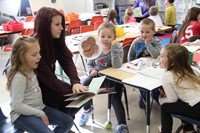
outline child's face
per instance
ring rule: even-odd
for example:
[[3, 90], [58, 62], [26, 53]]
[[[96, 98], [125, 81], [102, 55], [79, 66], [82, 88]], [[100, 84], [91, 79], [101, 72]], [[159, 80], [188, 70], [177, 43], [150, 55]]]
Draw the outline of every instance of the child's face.
[[148, 38], [153, 38], [153, 36], [155, 32], [156, 31], [152, 30], [152, 26], [151, 25], [141, 24], [140, 27], [140, 37], [144, 40], [146, 40]]
[[197, 21], [200, 21], [200, 12], [197, 17]]
[[160, 53], [159, 58], [158, 56], [159, 64], [160, 68], [167, 69], [168, 67], [168, 59], [167, 54], [168, 54], [166, 49], [164, 48], [163, 48]]
[[101, 31], [99, 33], [99, 39], [103, 46], [103, 49], [110, 49], [111, 45], [111, 40], [112, 42], [115, 38], [114, 32], [111, 30], [107, 28], [103, 28], [105, 29], [101, 29]]
[[28, 50], [25, 54], [24, 58], [25, 58], [26, 65], [27, 65], [26, 67], [27, 71], [30, 71], [37, 68], [41, 57], [40, 54], [40, 47], [38, 43], [30, 43], [26, 44], [28, 45]]
[[63, 30], [62, 23], [62, 17], [58, 15], [53, 17], [52, 16], [51, 29], [51, 30], [53, 38], [59, 38], [62, 30]]

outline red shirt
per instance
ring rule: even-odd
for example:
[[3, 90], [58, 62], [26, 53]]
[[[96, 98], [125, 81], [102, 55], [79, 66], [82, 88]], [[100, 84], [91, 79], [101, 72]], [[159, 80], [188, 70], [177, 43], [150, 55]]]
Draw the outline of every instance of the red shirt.
[[191, 21], [187, 28], [186, 29], [184, 35], [180, 40], [181, 45], [182, 44], [186, 42], [188, 42], [188, 40], [190, 37], [200, 35], [200, 22], [196, 21]]

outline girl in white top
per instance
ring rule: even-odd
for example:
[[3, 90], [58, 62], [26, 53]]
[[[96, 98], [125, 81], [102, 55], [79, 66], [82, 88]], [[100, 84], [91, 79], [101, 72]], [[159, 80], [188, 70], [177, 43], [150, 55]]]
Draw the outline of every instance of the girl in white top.
[[[170, 133], [172, 132], [172, 128], [173, 122], [171, 114], [178, 114], [186, 116], [191, 118], [200, 119], [200, 112], [199, 114], [200, 106], [200, 77], [196, 76], [191, 67], [189, 61], [189, 53], [187, 49], [179, 44], [168, 44], [161, 50], [160, 55], [158, 58], [160, 63], [160, 67], [166, 69], [166, 71], [163, 76], [162, 78], [162, 82], [163, 90], [161, 90], [161, 95], [160, 93], [159, 101], [161, 105], [161, 117], [162, 133]], [[191, 133], [195, 132], [193, 127], [192, 124], [188, 124], [185, 128], [186, 132]]]

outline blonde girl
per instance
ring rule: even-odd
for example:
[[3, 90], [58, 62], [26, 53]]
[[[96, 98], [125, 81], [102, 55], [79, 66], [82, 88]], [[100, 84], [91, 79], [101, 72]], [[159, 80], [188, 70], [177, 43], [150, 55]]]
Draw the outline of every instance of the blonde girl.
[[[161, 79], [163, 90], [159, 98], [159, 102], [161, 105], [161, 117], [162, 133], [172, 133], [173, 120], [171, 114], [178, 114], [186, 116], [191, 118], [200, 119], [200, 112], [199, 114], [200, 106], [200, 78], [196, 76], [190, 65], [189, 60], [189, 53], [187, 49], [179, 44], [168, 44], [161, 50], [160, 55], [158, 58], [159, 62], [160, 62], [159, 66], [164, 69], [166, 69], [166, 71], [162, 77], [162, 81]], [[192, 124], [186, 124], [188, 125], [184, 128], [186, 132], [187, 133], [191, 133], [195, 132]]]
[[[7, 88], [10, 92], [11, 100], [11, 120], [15, 127], [22, 131], [26, 131], [30, 133], [64, 133], [68, 132], [71, 128], [73, 124], [73, 119], [68, 115], [50, 107], [44, 105], [42, 98], [41, 90], [38, 83], [36, 76], [35, 70], [38, 66], [39, 62], [41, 58], [40, 53], [40, 47], [38, 43], [34, 38], [24, 37], [19, 37], [13, 44], [11, 56], [10, 58], [11, 62], [11, 66], [8, 72], [7, 79], [8, 77]], [[47, 126], [50, 124], [57, 125], [53, 131]]]
[[[88, 71], [89, 71], [89, 75], [83, 83], [83, 85], [87, 86], [91, 83], [92, 78], [98, 76], [98, 72], [101, 70], [111, 67], [117, 68], [121, 67], [123, 59], [123, 50], [122, 48], [116, 40], [116, 31], [115, 26], [111, 23], [106, 23], [108, 22], [101, 24], [98, 30], [98, 37], [102, 45], [102, 52], [99, 57], [93, 60], [89, 60], [87, 63]], [[122, 84], [116, 83], [112, 81], [107, 80], [102, 84], [107, 88], [113, 88], [115, 87], [116, 94], [112, 94], [112, 103], [111, 103], [114, 109], [117, 118], [118, 124], [118, 125], [114, 133], [128, 133], [128, 128], [126, 123], [126, 119], [125, 110], [123, 104], [121, 100], [122, 92]], [[93, 109], [91, 101], [84, 105], [84, 110], [81, 117], [80, 122], [80, 126], [85, 126], [89, 118], [89, 115], [93, 112], [94, 108]]]
[[136, 20], [133, 16], [133, 9], [130, 7], [126, 9], [124, 19], [124, 23], [126, 24], [127, 23], [136, 22]]

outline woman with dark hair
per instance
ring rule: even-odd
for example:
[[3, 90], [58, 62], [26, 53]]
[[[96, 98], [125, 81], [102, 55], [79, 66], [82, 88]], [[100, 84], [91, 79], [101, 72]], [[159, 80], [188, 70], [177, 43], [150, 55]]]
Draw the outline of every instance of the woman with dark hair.
[[[68, 103], [64, 101], [65, 99], [64, 95], [70, 93], [76, 93], [81, 91], [85, 91], [88, 89], [81, 85], [78, 77], [76, 68], [72, 59], [72, 54], [65, 44], [65, 20], [63, 14], [53, 8], [47, 7], [42, 7], [37, 13], [35, 18], [34, 25], [34, 30], [33, 35], [38, 41], [40, 45], [41, 49], [41, 59], [38, 66], [37, 71], [38, 78], [40, 87], [41, 87], [43, 98], [44, 103], [47, 105], [58, 109], [73, 116], [79, 109], [70, 110], [65, 107]], [[69, 78], [71, 84], [59, 80], [55, 74], [55, 68], [56, 68], [55, 64], [57, 60], [65, 73]]]
[[149, 9], [151, 6], [155, 6], [156, 4], [156, 0], [135, 0], [133, 7], [134, 8], [140, 7], [142, 14], [142, 16], [136, 17], [136, 21], [139, 22], [143, 19], [149, 17]]
[[189, 38], [193, 36], [199, 36], [200, 34], [200, 23], [198, 19], [198, 18], [200, 15], [200, 8], [198, 7], [193, 7], [189, 9], [186, 16], [184, 21], [178, 33], [178, 38], [180, 39], [180, 43], [182, 44], [188, 41]]

